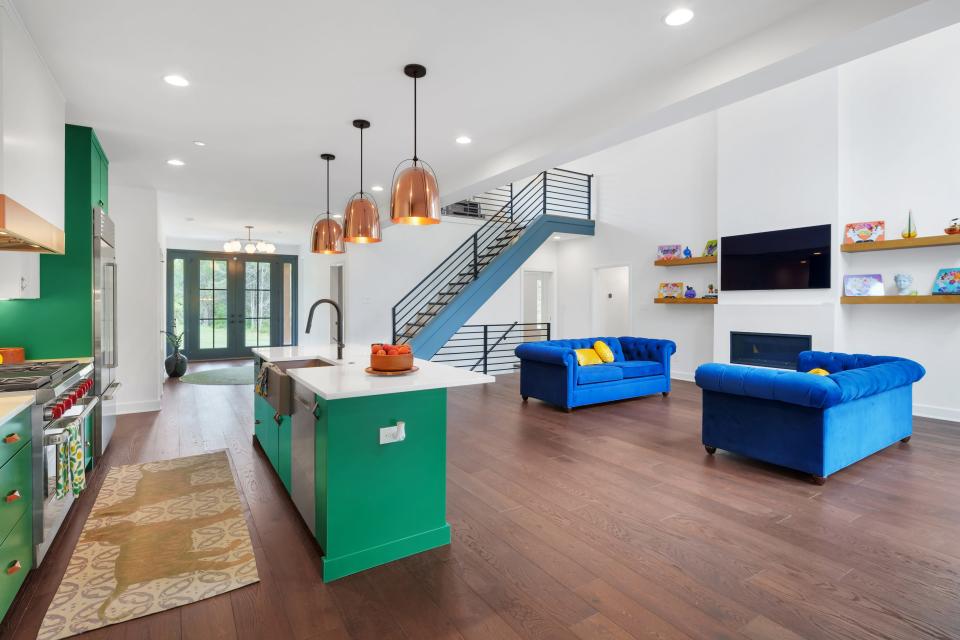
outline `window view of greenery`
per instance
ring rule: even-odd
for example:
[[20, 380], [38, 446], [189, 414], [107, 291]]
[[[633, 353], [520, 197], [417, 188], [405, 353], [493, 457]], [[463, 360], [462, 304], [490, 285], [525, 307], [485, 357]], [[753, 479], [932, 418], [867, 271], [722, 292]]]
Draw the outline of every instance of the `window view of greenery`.
[[267, 262], [245, 262], [245, 305], [244, 324], [245, 346], [251, 347], [262, 346], [270, 346], [270, 323], [271, 311], [270, 288], [271, 264]]
[[172, 291], [173, 315], [172, 313], [173, 326], [171, 330], [177, 333], [186, 332], [185, 321], [185, 306], [184, 259], [178, 258], [173, 261], [173, 278]]
[[199, 348], [204, 349], [221, 349], [228, 347], [227, 327], [228, 323], [227, 300], [227, 260], [199, 260]]

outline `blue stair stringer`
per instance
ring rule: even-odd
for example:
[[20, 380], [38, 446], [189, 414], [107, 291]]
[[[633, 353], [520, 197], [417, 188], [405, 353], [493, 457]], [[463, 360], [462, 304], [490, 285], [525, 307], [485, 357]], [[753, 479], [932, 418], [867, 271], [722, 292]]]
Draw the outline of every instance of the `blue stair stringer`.
[[443, 346], [521, 266], [553, 233], [562, 233], [594, 236], [595, 221], [559, 215], [542, 214], [530, 223], [511, 245], [480, 271], [478, 278], [466, 286], [433, 318], [409, 341], [417, 358], [431, 359]]

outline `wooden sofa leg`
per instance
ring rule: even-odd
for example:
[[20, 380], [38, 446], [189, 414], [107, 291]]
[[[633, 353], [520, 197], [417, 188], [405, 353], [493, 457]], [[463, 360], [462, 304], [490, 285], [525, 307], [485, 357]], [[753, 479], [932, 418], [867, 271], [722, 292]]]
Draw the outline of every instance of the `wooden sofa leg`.
[[912, 436], [908, 436], [906, 437], [901, 439], [900, 442], [904, 443], [908, 443], [911, 439]]
[[817, 485], [820, 486], [824, 485], [827, 479], [826, 477], [819, 476], [813, 475], [812, 477], [811, 475], [812, 482]]
[[522, 396], [522, 400], [525, 404], [528, 400], [528, 396], [524, 395]]
[[565, 410], [566, 413], [570, 414], [573, 412], [573, 408], [571, 407], [566, 407]]
[[670, 394], [669, 390], [661, 393], [663, 397], [668, 397]]
[[717, 448], [712, 446], [707, 445], [703, 445], [707, 453], [711, 455], [715, 454], [717, 450]]

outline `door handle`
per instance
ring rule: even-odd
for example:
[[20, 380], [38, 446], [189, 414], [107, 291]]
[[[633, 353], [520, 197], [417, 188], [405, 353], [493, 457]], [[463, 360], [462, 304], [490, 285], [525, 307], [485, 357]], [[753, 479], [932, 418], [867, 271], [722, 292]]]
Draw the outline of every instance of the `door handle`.
[[18, 500], [22, 497], [19, 490], [12, 490], [5, 498], [5, 502], [10, 503], [14, 502]]
[[12, 433], [3, 438], [3, 442], [7, 444], [13, 444], [21, 440], [20, 434]]
[[21, 570], [22, 566], [19, 560], [15, 560], [7, 567], [6, 572], [9, 575], [13, 575]]

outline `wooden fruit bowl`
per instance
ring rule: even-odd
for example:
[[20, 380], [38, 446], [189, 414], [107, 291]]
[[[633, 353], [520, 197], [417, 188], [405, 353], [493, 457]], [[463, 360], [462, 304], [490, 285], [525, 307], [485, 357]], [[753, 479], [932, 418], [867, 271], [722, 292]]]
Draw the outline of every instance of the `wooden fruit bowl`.
[[408, 354], [388, 355], [380, 355], [372, 354], [370, 362], [371, 368], [377, 371], [387, 371], [389, 372], [410, 370], [413, 366], [413, 353]]

